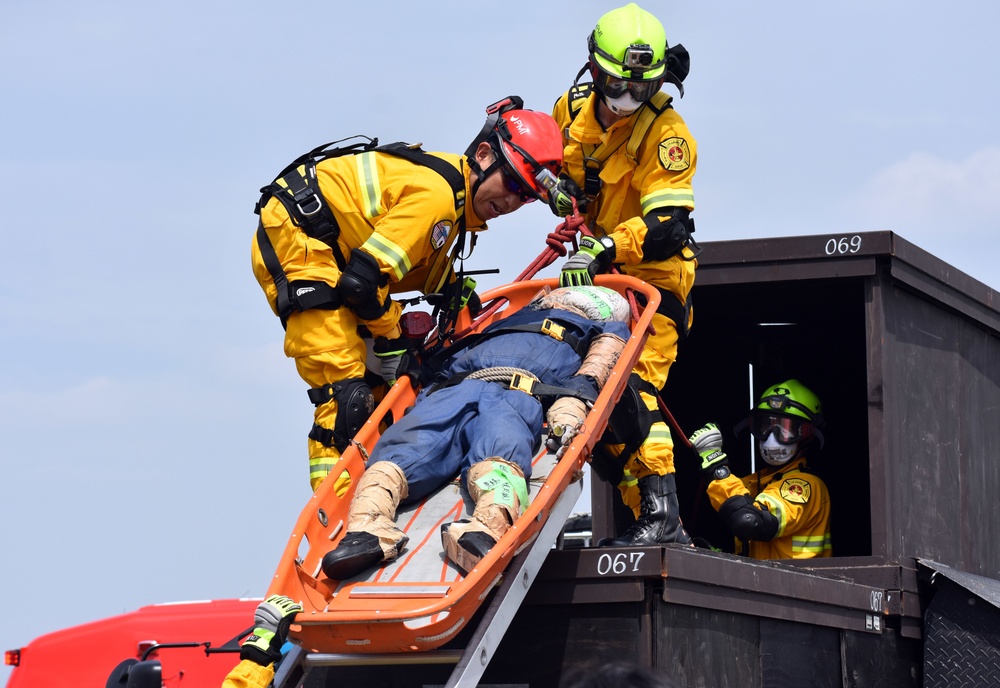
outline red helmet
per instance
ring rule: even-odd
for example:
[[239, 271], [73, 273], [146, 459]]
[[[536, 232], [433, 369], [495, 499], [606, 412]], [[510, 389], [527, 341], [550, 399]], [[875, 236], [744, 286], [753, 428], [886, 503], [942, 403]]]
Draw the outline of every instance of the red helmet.
[[538, 175], [546, 175], [543, 169], [557, 177], [561, 169], [563, 158], [563, 145], [562, 134], [555, 120], [546, 113], [523, 109], [523, 101], [518, 96], [511, 96], [488, 107], [487, 112], [489, 116], [483, 129], [465, 152], [471, 161], [479, 142], [487, 141], [493, 149], [497, 159], [487, 170], [481, 172], [481, 179], [486, 177], [502, 165], [507, 171], [515, 176], [515, 180], [522, 190], [532, 198], [547, 199], [547, 191]]
[[534, 191], [536, 198], [547, 199], [547, 190], [537, 177], [544, 167], [557, 177], [561, 169], [563, 158], [563, 144], [561, 131], [553, 118], [546, 113], [523, 109], [502, 112], [494, 131], [494, 151], [498, 146], [509, 167], [515, 173], [522, 188]]

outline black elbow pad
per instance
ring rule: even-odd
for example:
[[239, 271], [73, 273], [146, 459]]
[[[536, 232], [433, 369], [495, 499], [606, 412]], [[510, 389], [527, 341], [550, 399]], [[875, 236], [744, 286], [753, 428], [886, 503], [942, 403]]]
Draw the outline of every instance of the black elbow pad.
[[779, 524], [778, 519], [769, 512], [756, 507], [753, 501], [746, 495], [739, 495], [727, 499], [719, 509], [720, 516], [731, 532], [741, 540], [768, 541], [772, 540], [778, 532]]
[[373, 257], [363, 250], [354, 249], [338, 283], [338, 289], [346, 305], [363, 320], [375, 320], [387, 311], [391, 300], [386, 300], [385, 304], [380, 304], [378, 298], [378, 290], [382, 282], [382, 277], [377, 263]]
[[642, 245], [643, 254], [643, 261], [659, 261], [668, 259], [679, 252], [691, 239], [691, 234], [694, 230], [694, 222], [689, 218], [690, 211], [683, 207], [665, 207], [652, 210], [643, 218], [648, 230]]

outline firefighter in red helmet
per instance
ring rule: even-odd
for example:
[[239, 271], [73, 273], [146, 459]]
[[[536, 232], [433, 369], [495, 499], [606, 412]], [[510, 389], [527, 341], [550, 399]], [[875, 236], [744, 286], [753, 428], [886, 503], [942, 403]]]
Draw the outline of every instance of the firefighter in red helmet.
[[487, 123], [463, 156], [424, 152], [417, 146], [403, 144], [321, 147], [291, 163], [263, 192], [258, 208], [260, 222], [252, 244], [252, 269], [272, 308], [285, 326], [284, 349], [309, 387], [309, 397], [316, 408], [308, 441], [310, 484], [315, 490], [331, 471], [356, 430], [366, 421], [374, 408], [373, 385], [392, 384], [404, 349], [399, 321], [403, 307], [389, 296], [395, 293], [414, 292], [461, 295], [468, 285], [457, 279], [455, 265], [471, 251], [466, 233], [486, 230], [486, 222], [519, 209], [523, 204], [548, 197], [538, 175], [560, 173], [563, 146], [557, 125], [548, 114], [525, 109], [520, 98], [512, 96], [489, 107]]

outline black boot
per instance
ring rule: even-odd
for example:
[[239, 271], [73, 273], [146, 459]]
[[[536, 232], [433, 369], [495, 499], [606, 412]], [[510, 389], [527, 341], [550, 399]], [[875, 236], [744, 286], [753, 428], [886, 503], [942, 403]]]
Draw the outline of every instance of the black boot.
[[[389, 559], [385, 554], [379, 539], [376, 535], [366, 532], [348, 532], [336, 548], [327, 553], [322, 560], [321, 567], [324, 573], [330, 578], [336, 580], [342, 580], [353, 577]], [[402, 540], [396, 545], [396, 556], [401, 551], [408, 541], [408, 537], [404, 536]]]
[[604, 538], [597, 544], [601, 547], [619, 547], [652, 545], [674, 543], [691, 544], [691, 539], [680, 521], [675, 478], [674, 473], [664, 475], [651, 475], [638, 480], [640, 495], [640, 515], [636, 523], [619, 538]]

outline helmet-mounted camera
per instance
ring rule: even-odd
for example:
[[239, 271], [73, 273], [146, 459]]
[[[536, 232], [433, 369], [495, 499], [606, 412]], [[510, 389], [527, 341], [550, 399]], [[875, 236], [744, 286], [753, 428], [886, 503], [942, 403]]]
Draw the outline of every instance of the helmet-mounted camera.
[[651, 47], [647, 44], [633, 44], [626, 49], [623, 64], [632, 71], [634, 77], [640, 76], [639, 72], [651, 69], [654, 61], [654, 53]]

